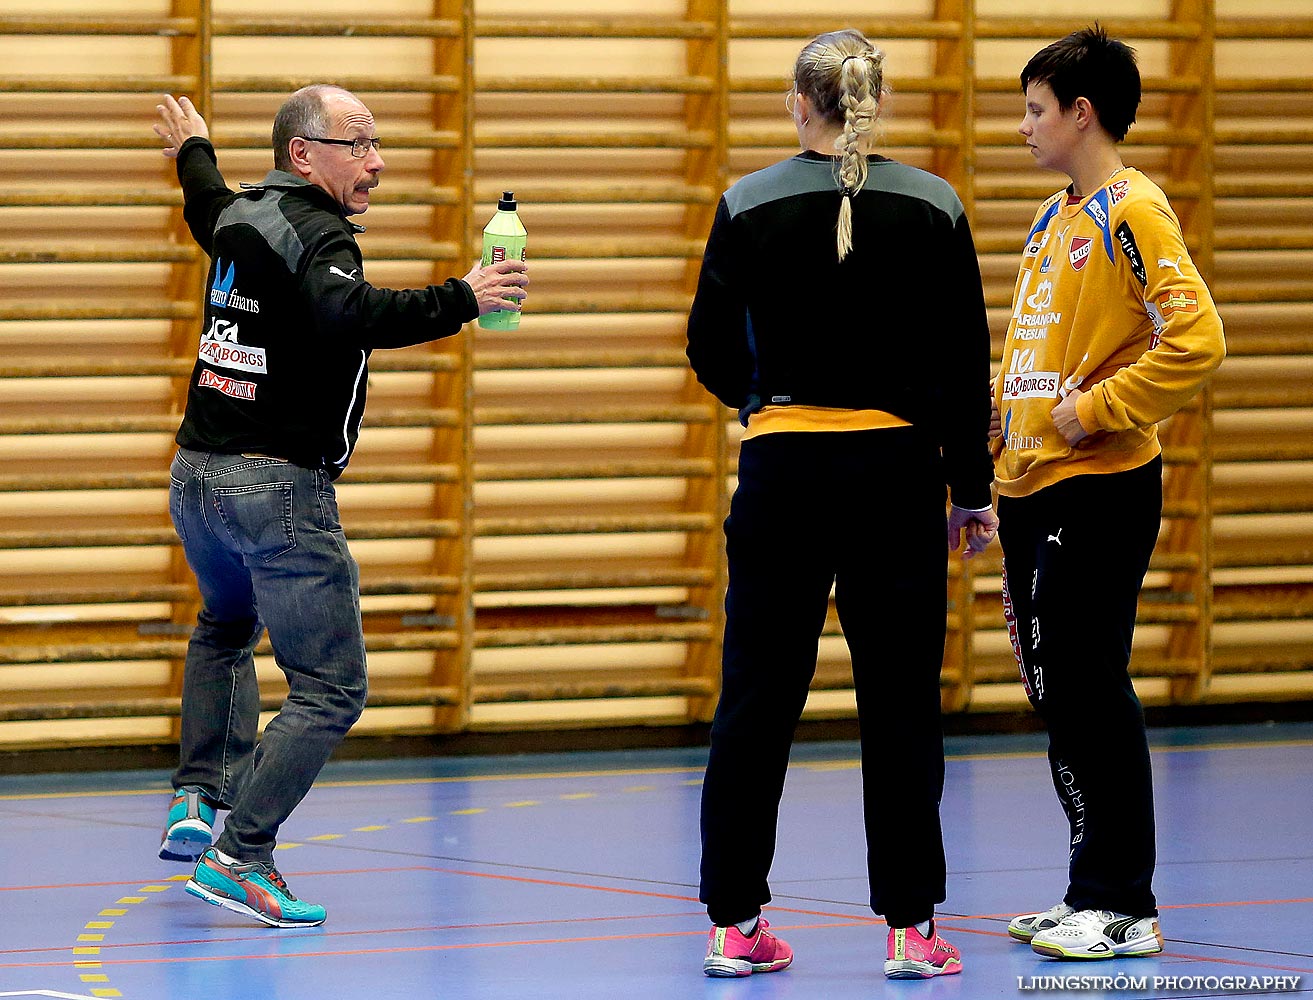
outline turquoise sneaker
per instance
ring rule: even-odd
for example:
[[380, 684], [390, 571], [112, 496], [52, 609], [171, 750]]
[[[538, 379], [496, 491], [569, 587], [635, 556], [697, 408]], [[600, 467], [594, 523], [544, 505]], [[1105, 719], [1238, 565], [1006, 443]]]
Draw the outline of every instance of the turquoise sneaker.
[[213, 841], [213, 829], [217, 804], [196, 786], [185, 786], [176, 791], [170, 806], [158, 856], [165, 860], [189, 863], [195, 862]]
[[219, 859], [215, 850], [211, 847], [202, 854], [193, 876], [186, 884], [185, 891], [208, 902], [252, 917], [268, 925], [282, 928], [318, 926], [326, 919], [325, 907], [300, 900], [288, 890], [285, 880], [271, 863], [253, 862], [226, 864]]

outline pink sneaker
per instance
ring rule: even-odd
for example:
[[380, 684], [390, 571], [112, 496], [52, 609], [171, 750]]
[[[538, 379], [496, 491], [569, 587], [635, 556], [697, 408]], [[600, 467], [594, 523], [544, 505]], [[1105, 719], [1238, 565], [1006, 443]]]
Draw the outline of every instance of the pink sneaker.
[[887, 941], [887, 957], [884, 968], [886, 977], [893, 979], [922, 979], [936, 976], [957, 974], [963, 971], [959, 951], [940, 936], [936, 927], [932, 922], [930, 939], [923, 937], [916, 927], [890, 928]]
[[748, 938], [734, 926], [714, 926], [709, 935], [707, 953], [704, 963], [704, 974], [713, 977], [745, 977], [754, 973], [780, 971], [792, 963], [793, 953], [789, 945], [767, 931], [769, 924], [764, 918], [759, 918], [755, 933]]

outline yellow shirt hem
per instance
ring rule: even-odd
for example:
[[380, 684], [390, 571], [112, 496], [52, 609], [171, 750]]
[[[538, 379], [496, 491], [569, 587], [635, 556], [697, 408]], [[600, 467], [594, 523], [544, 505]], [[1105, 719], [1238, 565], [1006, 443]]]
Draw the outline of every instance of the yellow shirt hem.
[[751, 415], [742, 441], [765, 434], [787, 432], [852, 431], [911, 426], [910, 422], [884, 411], [863, 409], [859, 410], [797, 405], [785, 406], [768, 406]]

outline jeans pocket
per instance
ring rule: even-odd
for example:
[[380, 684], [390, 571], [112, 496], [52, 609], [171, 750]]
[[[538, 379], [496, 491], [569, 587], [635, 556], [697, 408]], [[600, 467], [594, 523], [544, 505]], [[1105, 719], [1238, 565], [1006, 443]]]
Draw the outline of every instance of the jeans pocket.
[[293, 483], [287, 482], [273, 482], [213, 490], [214, 505], [225, 527], [239, 551], [244, 554], [267, 562], [293, 549], [296, 543], [292, 512]]
[[338, 506], [334, 485], [324, 470], [315, 470], [316, 482], [316, 496], [320, 518], [320, 524], [325, 530], [336, 533], [342, 531]]
[[187, 539], [183, 515], [184, 484], [170, 475], [169, 502], [169, 509], [171, 520], [179, 539], [185, 543]]

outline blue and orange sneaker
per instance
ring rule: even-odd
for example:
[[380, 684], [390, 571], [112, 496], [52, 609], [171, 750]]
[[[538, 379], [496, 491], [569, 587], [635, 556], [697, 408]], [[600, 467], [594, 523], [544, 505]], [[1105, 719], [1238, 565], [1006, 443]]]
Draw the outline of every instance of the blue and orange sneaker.
[[282, 928], [318, 926], [326, 919], [325, 907], [300, 900], [289, 891], [284, 879], [273, 864], [262, 862], [235, 862], [227, 865], [219, 858], [215, 849], [210, 847], [201, 857], [192, 878], [186, 884], [185, 891], [208, 902], [252, 917], [268, 925]]
[[704, 962], [704, 974], [713, 977], [745, 977], [754, 973], [779, 971], [789, 966], [793, 959], [793, 953], [789, 945], [767, 931], [769, 924], [764, 918], [760, 918], [752, 936], [744, 936], [736, 926], [714, 926], [709, 935], [707, 953]]
[[158, 856], [164, 860], [192, 863], [213, 843], [213, 829], [217, 804], [196, 786], [185, 786], [176, 791], [170, 806]]
[[936, 976], [958, 974], [963, 970], [959, 951], [939, 935], [937, 927], [932, 921], [929, 937], [924, 937], [915, 926], [904, 928], [890, 928], [887, 940], [887, 956], [884, 967], [886, 977], [892, 979], [924, 979]]

